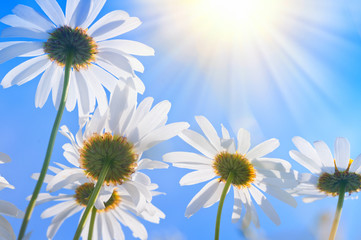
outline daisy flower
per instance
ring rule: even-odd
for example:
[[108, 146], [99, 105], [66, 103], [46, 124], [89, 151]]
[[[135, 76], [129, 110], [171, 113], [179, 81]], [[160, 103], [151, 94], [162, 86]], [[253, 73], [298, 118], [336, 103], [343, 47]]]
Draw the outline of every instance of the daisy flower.
[[154, 49], [138, 42], [114, 38], [138, 27], [141, 23], [138, 18], [129, 16], [126, 12], [119, 10], [110, 12], [92, 24], [107, 0], [67, 0], [65, 16], [61, 8], [55, 0], [35, 0], [47, 17], [37, 12], [33, 8], [19, 4], [12, 10], [13, 14], [3, 17], [0, 21], [5, 24], [11, 26], [2, 31], [2, 37], [13, 38], [26, 38], [22, 41], [0, 42], [0, 64], [16, 57], [31, 57], [29, 59], [9, 71], [0, 84], [5, 88], [15, 85], [21, 85], [42, 74], [36, 91], [35, 102], [36, 107], [43, 107], [51, 91], [54, 105], [58, 108], [61, 98], [64, 81], [64, 68], [68, 54], [72, 51], [72, 58], [69, 88], [69, 96], [66, 103], [67, 110], [72, 112], [77, 102], [80, 115], [85, 115], [94, 110], [96, 101], [102, 113], [107, 108], [107, 97], [103, 86], [110, 91], [114, 89], [118, 77], [131, 80], [136, 90], [142, 94], [145, 88], [141, 80], [135, 75], [134, 71], [143, 72], [144, 67], [133, 55], [149, 56], [154, 54]]
[[[125, 239], [121, 225], [128, 227], [132, 232], [134, 237], [144, 240], [148, 237], [146, 227], [135, 217], [137, 216], [150, 222], [155, 223], [159, 223], [160, 219], [165, 217], [164, 213], [148, 201], [143, 210], [139, 212], [132, 198], [129, 194], [122, 186], [115, 187], [103, 185], [92, 213], [94, 214], [92, 219], [88, 218], [85, 224], [84, 230], [82, 232], [82, 239], [88, 239], [88, 235], [92, 233], [92, 239], [96, 240], [107, 239], [120, 240]], [[84, 170], [79, 169], [78, 175], [76, 181], [63, 185], [62, 189], [71, 193], [64, 194], [52, 195], [45, 193], [39, 194], [37, 204], [53, 201], [60, 202], [44, 211], [41, 215], [42, 218], [48, 218], [53, 217], [52, 221], [47, 231], [47, 239], [53, 239], [58, 230], [66, 219], [79, 212], [83, 213], [96, 183], [87, 177]], [[49, 184], [60, 174], [67, 170], [72, 169], [64, 165], [57, 163], [58, 167], [50, 167], [50, 170], [57, 175], [48, 174], [45, 181]], [[148, 181], [147, 188], [153, 196], [161, 194], [152, 190], [157, 189], [157, 184], [151, 184], [149, 179], [144, 175], [137, 173], [134, 177], [134, 181], [144, 182], [145, 177]], [[33, 178], [37, 179], [40, 174], [34, 174]]]
[[83, 176], [82, 171], [85, 171], [88, 177], [94, 180], [98, 180], [101, 170], [109, 165], [109, 169], [104, 181], [107, 185], [122, 186], [135, 201], [140, 209], [144, 207], [146, 202], [151, 200], [151, 195], [145, 186], [140, 183], [132, 181], [134, 174], [143, 169], [167, 168], [169, 166], [163, 162], [146, 159], [141, 159], [143, 152], [163, 141], [170, 139], [188, 127], [188, 123], [182, 122], [166, 124], [167, 116], [171, 106], [168, 101], [164, 101], [151, 108], [153, 102], [153, 98], [145, 98], [137, 107], [136, 97], [136, 93], [126, 86], [118, 84], [111, 96], [110, 104], [106, 114], [101, 115], [98, 108], [90, 120], [86, 121], [75, 136], [70, 132], [66, 126], [61, 127], [61, 133], [71, 141], [63, 146], [65, 158], [76, 168], [67, 169], [59, 173], [47, 187], [47, 191], [55, 191]]
[[238, 130], [237, 140], [238, 144], [231, 138], [227, 129], [222, 124], [222, 138], [220, 138], [211, 123], [204, 116], [197, 116], [196, 120], [203, 132], [206, 138], [200, 134], [191, 130], [186, 129], [179, 136], [186, 142], [198, 150], [201, 154], [189, 152], [174, 152], [163, 155], [164, 161], [171, 163], [176, 167], [191, 169], [195, 171], [189, 173], [182, 177], [180, 181], [180, 185], [191, 185], [211, 180], [198, 192], [190, 202], [186, 209], [185, 216], [190, 217], [202, 207], [206, 208], [211, 206], [219, 200], [228, 179], [232, 176], [231, 184], [234, 192], [234, 204], [232, 218], [233, 223], [237, 221], [241, 218], [242, 205], [244, 208], [243, 227], [247, 227], [251, 221], [259, 228], [259, 221], [255, 205], [259, 205], [266, 215], [276, 224], [280, 224], [280, 220], [278, 215], [266, 197], [265, 193], [269, 194], [290, 205], [295, 207], [297, 203], [291, 195], [282, 189], [295, 186], [296, 182], [289, 162], [281, 159], [265, 157], [264, 156], [276, 149], [279, 145], [278, 139], [270, 139], [256, 146], [250, 150], [250, 133], [243, 129]]
[[[19, 218], [23, 218], [24, 214], [24, 213], [11, 203], [3, 200], [0, 200], [0, 214]], [[12, 228], [12, 227], [8, 221], [1, 215], [0, 216], [0, 239], [9, 240], [14, 240], [17, 238], [16, 237]], [[0, 176], [0, 190], [7, 188], [14, 189], [14, 186], [8, 183], [8, 182], [5, 178]], [[0, 164], [6, 163], [11, 161], [10, 157], [4, 153], [0, 153]]]
[[361, 190], [361, 154], [353, 161], [350, 157], [350, 144], [346, 138], [336, 138], [334, 148], [334, 158], [326, 143], [322, 141], [315, 141], [313, 145], [301, 137], [294, 137], [292, 140], [298, 150], [291, 150], [290, 153], [291, 158], [309, 170], [312, 173], [304, 173], [300, 175], [300, 179], [301, 183], [296, 188], [292, 190], [293, 195], [298, 196], [303, 196], [303, 202], [311, 202], [331, 196], [332, 197], [339, 195], [341, 183], [345, 185], [345, 192], [350, 194]]

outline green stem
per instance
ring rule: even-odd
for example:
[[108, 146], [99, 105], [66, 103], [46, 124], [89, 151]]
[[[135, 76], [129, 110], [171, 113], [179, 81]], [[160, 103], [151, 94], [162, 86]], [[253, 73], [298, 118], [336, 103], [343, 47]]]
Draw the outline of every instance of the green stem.
[[72, 64], [73, 58], [73, 53], [69, 52], [66, 59], [65, 71], [63, 88], [62, 95], [59, 107], [54, 124], [52, 130], [46, 153], [45, 159], [43, 163], [42, 169], [36, 185], [30, 201], [27, 208], [21, 227], [18, 237], [18, 240], [22, 240], [26, 232], [27, 225], [30, 219], [39, 193], [45, 178], [46, 174], [50, 161], [56, 137], [59, 127], [64, 110], [68, 93], [69, 86], [70, 72]]
[[94, 207], [93, 206], [91, 217], [89, 228], [88, 236], [88, 240], [92, 240], [94, 226], [96, 214], [97, 213], [97, 209]]
[[228, 177], [222, 193], [219, 204], [217, 214], [216, 224], [215, 231], [215, 240], [218, 240], [219, 238], [220, 225], [221, 217], [222, 210], [224, 202], [226, 195], [234, 177], [233, 171], [232, 173], [231, 171]]
[[78, 227], [74, 236], [73, 240], [77, 240], [79, 239], [83, 228], [85, 224], [87, 218], [94, 205], [97, 198], [100, 192], [102, 186], [104, 182], [106, 176], [110, 168], [110, 161], [106, 161], [101, 171], [94, 189], [91, 196], [89, 200], [86, 208], [79, 223]]
[[339, 196], [338, 200], [337, 207], [334, 219], [331, 230], [329, 238], [329, 240], [334, 240], [335, 238], [339, 223], [342, 210], [344, 200], [346, 184], [344, 183], [342, 184], [340, 184]]

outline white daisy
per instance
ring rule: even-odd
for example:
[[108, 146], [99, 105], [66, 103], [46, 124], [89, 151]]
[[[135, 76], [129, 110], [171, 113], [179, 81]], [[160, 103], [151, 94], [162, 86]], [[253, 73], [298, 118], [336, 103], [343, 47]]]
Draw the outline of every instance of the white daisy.
[[[143, 239], [147, 239], [147, 231], [143, 224], [137, 220], [136, 215], [148, 221], [155, 223], [159, 223], [160, 219], [165, 219], [164, 213], [148, 201], [141, 213], [139, 212], [130, 195], [122, 186], [116, 187], [104, 186], [101, 190], [95, 206], [97, 208], [94, 222], [93, 235], [94, 240], [99, 239], [120, 240], [125, 239], [121, 224], [130, 228], [135, 238]], [[70, 193], [53, 196], [47, 193], [38, 194], [37, 205], [43, 203], [51, 201], [58, 201], [61, 202], [45, 210], [41, 215], [42, 218], [46, 218], [53, 217], [52, 221], [47, 231], [47, 238], [52, 240], [59, 228], [66, 219], [79, 212], [83, 213], [90, 197], [94, 189], [95, 182], [86, 177], [84, 170], [78, 169], [76, 180], [61, 187]], [[49, 184], [60, 174], [61, 176], [65, 170], [73, 169], [58, 163], [56, 164], [61, 168], [53, 167], [48, 168], [57, 175], [47, 174], [45, 182]], [[89, 229], [91, 218], [88, 218], [82, 233], [82, 239], [88, 239]], [[153, 196], [160, 194], [154, 191], [158, 186], [149, 182], [146, 187]], [[143, 182], [144, 176], [140, 172], [134, 175], [134, 182]], [[34, 174], [33, 178], [37, 179], [40, 174]]]
[[202, 207], [210, 207], [219, 200], [226, 181], [231, 172], [234, 176], [232, 183], [235, 199], [232, 218], [233, 223], [237, 221], [241, 218], [242, 204], [246, 212], [243, 219], [243, 227], [248, 226], [251, 221], [259, 228], [259, 223], [258, 216], [255, 208], [255, 204], [259, 205], [266, 215], [276, 224], [280, 224], [280, 220], [278, 215], [264, 194], [267, 193], [290, 205], [295, 207], [297, 203], [292, 196], [282, 189], [294, 186], [296, 182], [294, 178], [294, 173], [290, 170], [291, 164], [283, 159], [263, 157], [279, 146], [279, 141], [273, 138], [262, 143], [249, 150], [250, 146], [250, 135], [248, 131], [240, 129], [237, 136], [238, 146], [230, 136], [228, 131], [222, 124], [222, 138], [220, 138], [211, 123], [204, 116], [199, 116], [195, 118], [206, 138], [196, 132], [186, 129], [179, 136], [186, 142], [198, 150], [201, 154], [186, 152], [174, 152], [163, 155], [164, 161], [172, 163], [176, 167], [192, 169], [194, 171], [185, 175], [180, 181], [180, 185], [192, 185], [210, 180], [195, 196], [188, 205], [185, 213], [186, 217], [190, 217]]
[[[19, 218], [23, 218], [24, 214], [21, 210], [20, 210], [13, 204], [9, 202], [2, 200], [0, 200], [0, 214]], [[12, 227], [8, 221], [1, 215], [0, 216], [0, 239], [9, 240], [14, 240], [17, 238], [16, 237], [12, 228]], [[7, 188], [14, 189], [14, 186], [9, 184], [6, 180], [6, 179], [0, 176], [0, 190]], [[10, 157], [4, 153], [0, 153], [0, 164], [6, 163], [11, 161]]]
[[296, 161], [307, 169], [312, 173], [306, 173], [300, 174], [300, 179], [301, 183], [294, 189], [290, 191], [297, 196], [304, 196], [303, 201], [306, 202], [312, 202], [316, 200], [322, 199], [328, 196], [335, 196], [339, 195], [340, 187], [340, 183], [345, 184], [345, 192], [350, 194], [361, 190], [361, 154], [353, 161], [350, 157], [350, 144], [346, 138], [336, 137], [334, 149], [334, 158], [326, 143], [322, 141], [315, 141], [313, 146], [307, 141], [300, 137], [294, 137], [292, 140], [298, 150], [291, 150], [289, 154]]
[[[47, 187], [47, 191], [55, 191], [83, 176], [83, 170], [85, 170], [88, 177], [97, 180], [102, 169], [109, 163], [110, 168], [105, 179], [105, 183], [117, 186], [122, 186], [134, 200], [140, 210], [143, 209], [147, 202], [151, 202], [152, 196], [148, 190], [146, 184], [134, 181], [134, 177], [140, 170], [145, 169], [166, 168], [169, 166], [163, 162], [146, 159], [141, 159], [142, 153], [157, 144], [173, 137], [183, 130], [189, 127], [188, 123], [182, 122], [166, 124], [167, 119], [167, 115], [171, 105], [168, 101], [164, 101], [151, 108], [153, 102], [153, 98], [146, 98], [137, 107], [136, 98], [136, 93], [127, 87], [122, 88], [119, 84], [112, 94], [109, 107], [105, 115], [101, 115], [97, 109], [94, 115], [86, 124], [84, 130], [81, 126], [75, 138], [65, 125], [61, 129], [61, 133], [69, 138], [70, 142], [63, 146], [65, 158], [76, 168], [67, 169], [59, 173]], [[149, 182], [147, 176], [143, 174], [145, 183]]]
[[35, 99], [35, 106], [41, 108], [45, 103], [51, 91], [54, 105], [58, 107], [60, 102], [63, 84], [65, 59], [70, 48], [74, 53], [69, 89], [69, 95], [66, 105], [68, 111], [72, 111], [78, 102], [79, 115], [83, 115], [93, 111], [96, 100], [102, 114], [105, 110], [107, 105], [107, 98], [103, 86], [111, 92], [114, 88], [118, 77], [131, 79], [136, 90], [142, 94], [145, 88], [141, 80], [135, 75], [134, 71], [143, 72], [144, 67], [133, 55], [140, 55], [145, 56], [154, 55], [154, 49], [138, 42], [114, 38], [138, 27], [141, 23], [138, 18], [129, 16], [126, 12], [119, 10], [108, 13], [93, 24], [92, 24], [107, 0], [67, 0], [65, 16], [56, 0], [35, 0], [47, 16], [47, 18], [30, 7], [19, 4], [12, 10], [14, 14], [3, 17], [0, 21], [12, 27], [2, 30], [2, 37], [27, 38], [23, 41], [0, 42], [0, 64], [16, 57], [32, 57], [19, 65], [6, 74], [1, 83], [4, 88], [16, 85], [21, 85], [33, 79], [44, 72], [39, 82]]

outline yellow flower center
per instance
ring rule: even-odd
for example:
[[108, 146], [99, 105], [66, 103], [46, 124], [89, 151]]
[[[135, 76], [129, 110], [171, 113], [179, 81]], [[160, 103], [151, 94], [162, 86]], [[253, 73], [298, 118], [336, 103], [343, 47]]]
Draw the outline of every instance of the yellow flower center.
[[87, 68], [91, 63], [93, 61], [95, 61], [95, 56], [97, 53], [97, 45], [93, 38], [87, 35], [86, 30], [79, 28], [74, 29], [67, 26], [63, 26], [56, 29], [50, 33], [50, 37], [44, 44], [44, 52], [48, 54], [49, 58], [56, 63], [61, 66], [65, 66], [66, 61], [66, 57], [70, 51], [73, 53], [73, 60], [72, 67], [78, 71], [81, 69]]
[[[85, 183], [81, 185], [74, 191], [76, 192], [74, 196], [77, 203], [82, 206], [86, 207], [93, 191], [94, 189], [94, 184], [92, 183]], [[117, 206], [118, 206], [121, 201], [121, 199], [118, 193], [114, 190], [111, 196], [107, 201], [108, 202], [104, 202], [105, 208], [103, 209], [97, 209], [97, 212], [101, 212], [108, 211], [111, 209], [113, 209]]]
[[80, 149], [80, 165], [85, 171], [87, 175], [96, 180], [98, 179], [101, 171], [106, 163], [110, 163], [110, 168], [105, 179], [105, 183], [121, 184], [125, 181], [130, 180], [131, 176], [135, 171], [137, 164], [138, 155], [134, 153], [133, 144], [127, 141], [127, 138], [109, 133], [105, 133], [101, 135], [95, 134], [85, 141], [84, 141], [82, 149]]
[[252, 186], [250, 184], [255, 181], [256, 176], [256, 172], [253, 166], [249, 161], [249, 160], [242, 155], [237, 153], [233, 154], [226, 152], [220, 152], [215, 158], [213, 165], [214, 170], [217, 175], [220, 176], [220, 181], [226, 181], [230, 173], [233, 172], [234, 177], [231, 184], [239, 188], [248, 187]]

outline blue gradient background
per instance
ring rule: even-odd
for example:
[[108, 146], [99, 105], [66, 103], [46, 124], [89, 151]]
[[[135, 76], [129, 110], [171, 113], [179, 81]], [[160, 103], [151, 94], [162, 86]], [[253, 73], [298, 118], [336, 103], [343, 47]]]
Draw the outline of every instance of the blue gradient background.
[[[264, 140], [275, 137], [280, 140], [281, 146], [269, 156], [288, 159], [297, 171], [307, 171], [289, 157], [288, 151], [295, 148], [291, 141], [293, 136], [301, 136], [310, 141], [323, 140], [332, 148], [334, 139], [339, 136], [347, 137], [351, 144], [351, 157], [355, 158], [361, 151], [361, 60], [361, 38], [359, 34], [361, 27], [361, 2], [333, 1], [294, 1], [293, 14], [283, 16], [288, 25], [277, 32], [288, 43], [275, 41], [271, 48], [265, 48], [260, 52], [254, 52], [257, 61], [252, 62], [254, 69], [243, 69], [238, 58], [244, 58], [242, 51], [222, 45], [215, 45], [211, 55], [198, 52], [199, 43], [206, 43], [207, 39], [197, 38], [182, 25], [189, 16], [170, 11], [165, 0], [126, 0], [122, 1], [108, 0], [99, 17], [112, 10], [121, 9], [127, 11], [130, 15], [139, 17], [143, 23], [140, 27], [121, 36], [122, 38], [136, 40], [152, 46], [156, 52], [155, 57], [139, 57], [145, 67], [145, 72], [139, 75], [146, 85], [146, 91], [139, 99], [151, 96], [157, 101], [168, 100], [173, 103], [168, 122], [187, 121], [193, 130], [200, 131], [194, 120], [195, 115], [205, 115], [219, 131], [221, 122], [234, 133], [242, 126], [251, 132], [253, 146]], [[7, 89], [0, 88], [0, 151], [9, 154], [13, 162], [0, 166], [0, 172], [16, 189], [5, 189], [0, 192], [0, 198], [10, 201], [24, 211], [27, 205], [25, 198], [32, 193], [35, 183], [30, 177], [33, 172], [40, 172], [56, 111], [49, 99], [42, 109], [35, 109], [34, 100], [39, 77], [19, 87], [15, 86]], [[156, 225], [143, 221], [148, 231], [149, 238], [158, 240], [213, 239], [217, 204], [207, 209], [202, 209], [189, 219], [184, 217], [185, 208], [194, 195], [201, 189], [204, 184], [180, 187], [178, 181], [189, 170], [170, 168], [166, 170], [151, 171], [147, 173], [166, 195], [154, 198], [154, 204], [165, 212], [167, 218]], [[266, 239], [317, 239], [320, 218], [326, 213], [332, 220], [337, 199], [327, 199], [306, 205], [298, 198], [299, 207], [294, 209], [271, 197], [269, 198], [280, 216], [282, 224], [276, 227], [260, 210], [261, 234]], [[360, 200], [345, 200], [339, 231], [340, 239], [361, 239], [359, 216], [361, 215]], [[226, 199], [222, 216], [221, 239], [243, 239], [238, 224], [231, 224], [233, 197], [231, 192]], [[32, 239], [46, 239], [46, 231], [51, 219], [40, 219], [41, 212], [54, 203], [48, 203], [36, 207], [28, 228], [32, 232]], [[195, 151], [177, 137], [147, 152], [144, 156], [160, 161], [163, 154], [173, 151]], [[64, 222], [54, 239], [72, 239], [79, 217], [79, 213]], [[18, 1], [1, 1], [0, 17], [10, 14], [12, 8], [21, 3], [41, 11], [34, 0]], [[52, 161], [66, 163], [61, 146], [68, 140], [59, 133], [55, 144]], [[61, 125], [67, 125], [74, 134], [78, 129], [77, 111], [64, 113]], [[0, 78], [23, 60], [18, 58], [0, 65]], [[8, 218], [17, 234], [21, 223], [19, 219]], [[127, 239], [132, 239], [130, 229], [123, 227]], [[60, 5], [65, 9], [65, 0], [59, 0]], [[259, 78], [253, 78], [256, 72], [261, 73]], [[0, 24], [0, 31], [7, 26]], [[327, 224], [325, 231], [330, 231]]]

